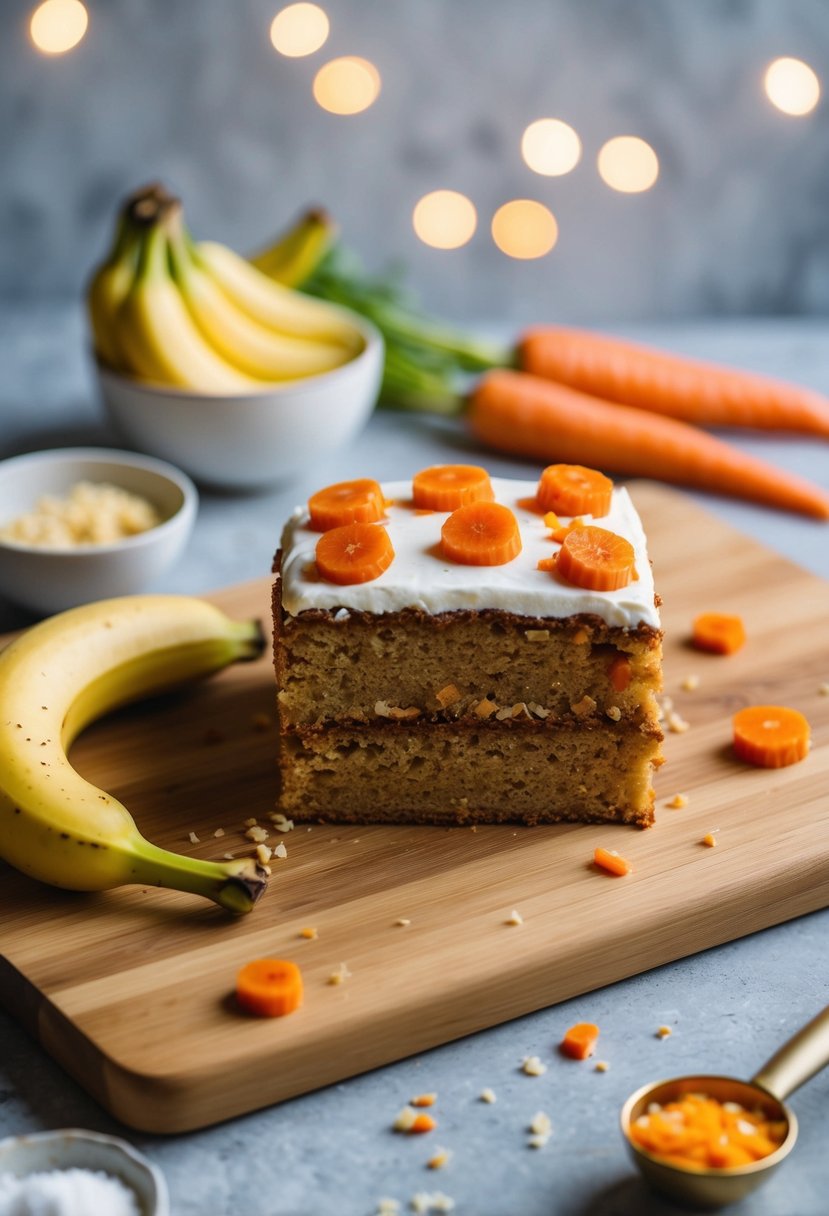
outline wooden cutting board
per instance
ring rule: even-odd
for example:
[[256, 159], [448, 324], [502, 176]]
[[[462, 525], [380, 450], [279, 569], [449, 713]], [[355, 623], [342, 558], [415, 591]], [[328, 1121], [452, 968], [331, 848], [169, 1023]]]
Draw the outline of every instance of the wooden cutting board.
[[[666, 489], [641, 482], [632, 488], [650, 537], [657, 584], [664, 600], [666, 690], [691, 729], [666, 737], [667, 762], [657, 776], [658, 820], [653, 830], [578, 825], [449, 829], [298, 825], [284, 837], [288, 858], [275, 863], [270, 889], [252, 915], [236, 920], [192, 896], [134, 888], [93, 896], [54, 891], [0, 866], [0, 999], [74, 1078], [127, 1126], [157, 1132], [182, 1132], [268, 1105], [829, 904], [829, 698], [818, 691], [829, 678], [829, 585], [793, 566]], [[90, 729], [72, 753], [78, 769], [128, 804], [145, 834], [170, 848], [211, 858], [249, 850], [242, 821], [271, 812], [276, 791], [276, 730], [259, 719], [272, 716], [275, 694], [266, 657], [168, 699], [132, 709]], [[752, 701], [799, 707], [813, 723], [814, 747], [806, 762], [775, 772], [744, 767], [730, 753], [730, 716]], [[303, 968], [305, 1006], [288, 1018], [261, 1021], [240, 1015], [231, 996], [238, 966], [260, 955], [293, 958]], [[742, 614], [750, 637], [742, 653], [726, 658], [698, 654], [686, 641], [693, 615], [708, 608]], [[269, 579], [219, 592], [214, 598], [233, 614], [269, 616]], [[606, 877], [589, 864], [597, 843], [620, 850], [635, 869], [625, 880]], [[689, 798], [681, 811], [664, 807], [678, 791]], [[337, 986], [328, 979], [344, 963], [351, 975]], [[507, 925], [512, 908], [522, 913], [524, 925]], [[316, 941], [298, 936], [306, 925], [319, 931]], [[700, 678], [695, 691], [681, 688], [688, 675]], [[700, 843], [713, 830], [716, 848]]]

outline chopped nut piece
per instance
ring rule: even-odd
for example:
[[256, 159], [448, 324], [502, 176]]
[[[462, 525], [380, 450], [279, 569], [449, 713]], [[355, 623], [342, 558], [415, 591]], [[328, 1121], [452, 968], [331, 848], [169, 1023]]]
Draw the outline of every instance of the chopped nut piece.
[[620, 722], [622, 715], [622, 710], [617, 706], [614, 705], [607, 708], [606, 712], [606, 716], [610, 719], [616, 722]]
[[437, 1098], [437, 1093], [433, 1092], [419, 1095], [412, 1099], [410, 1104], [414, 1107], [429, 1107], [433, 1106]]
[[259, 863], [265, 867], [270, 860], [272, 855], [272, 850], [267, 845], [259, 844], [255, 851], [256, 858]]
[[392, 1125], [394, 1131], [408, 1132], [413, 1125], [417, 1116], [415, 1110], [408, 1105], [403, 1107], [396, 1117]]
[[656, 1030], [656, 1036], [660, 1039], [664, 1039], [671, 1036], [673, 1032], [670, 1026], [662, 1025]]
[[249, 828], [257, 825], [257, 820], [254, 816], [244, 820], [244, 827]]
[[272, 822], [275, 830], [284, 834], [294, 829], [294, 821], [283, 818], [277, 821]]
[[542, 719], [547, 719], [550, 715], [550, 711], [534, 702], [528, 702], [528, 708], [532, 714]]
[[552, 1131], [552, 1123], [548, 1115], [542, 1111], [537, 1112], [529, 1126], [529, 1131], [534, 1134], [541, 1136], [549, 1136]]
[[529, 1076], [540, 1076], [545, 1074], [547, 1070], [547, 1066], [542, 1062], [538, 1056], [527, 1056], [522, 1062], [522, 1071]]
[[524, 924], [524, 920], [521, 914], [514, 908], [505, 922], [506, 925], [516, 926]]
[[318, 938], [318, 930], [314, 927], [304, 927], [299, 932], [299, 936], [304, 939], [312, 940]]
[[666, 802], [666, 806], [672, 809], [682, 809], [688, 805], [689, 798], [685, 794], [677, 793], [671, 799]]
[[603, 1073], [608, 1071], [610, 1067], [609, 1063], [606, 1061], [597, 1061], [594, 1066], [595, 1071]]
[[690, 724], [680, 716], [677, 712], [672, 710], [667, 715], [667, 723], [669, 730], [673, 733], [683, 733], [690, 729]]
[[388, 704], [384, 701], [378, 701], [375, 704], [374, 711], [377, 716], [384, 717], [388, 717], [390, 716]]
[[395, 1198], [384, 1197], [378, 1200], [376, 1216], [396, 1216], [400, 1213], [401, 1207], [400, 1202]]
[[194, 844], [196, 843], [200, 843], [200, 838], [195, 831], [189, 831], [189, 841]]
[[513, 706], [507, 706], [498, 710], [495, 715], [496, 719], [500, 721], [513, 718]]
[[693, 691], [699, 688], [700, 682], [699, 676], [695, 674], [688, 674], [683, 680], [681, 684], [681, 688], [686, 691]]
[[225, 829], [221, 828], [217, 828], [213, 834], [215, 838], [221, 838], [225, 836]]
[[580, 718], [588, 716], [596, 710], [597, 704], [595, 700], [587, 694], [579, 702], [573, 703], [570, 707], [575, 716]]
[[351, 972], [349, 971], [346, 963], [342, 962], [336, 970], [330, 974], [327, 982], [331, 985], [341, 985], [346, 979], [351, 978]]
[[435, 693], [435, 697], [441, 708], [446, 708], [458, 702], [461, 698], [461, 693], [455, 684], [449, 684]]
[[717, 839], [713, 833], [707, 833], [702, 839], [701, 843], [707, 847], [716, 847], [717, 843]]
[[545, 642], [549, 640], [549, 630], [542, 630], [530, 629], [524, 631], [526, 640], [532, 642]]
[[479, 1097], [481, 1101], [487, 1104], [494, 1104], [496, 1101], [496, 1093], [490, 1088], [488, 1087], [481, 1091]]
[[397, 707], [390, 707], [388, 716], [393, 720], [399, 721], [406, 720], [411, 720], [420, 716], [421, 712], [420, 708], [414, 707], [403, 708]]
[[287, 849], [284, 843], [280, 842], [274, 849], [273, 856], [279, 859], [287, 859]]
[[405, 927], [411, 924], [411, 920], [407, 918], [399, 918], [395, 921], [395, 925], [401, 927]]
[[268, 839], [269, 835], [268, 831], [264, 828], [260, 826], [251, 826], [245, 833], [245, 837], [255, 843], [261, 843]]

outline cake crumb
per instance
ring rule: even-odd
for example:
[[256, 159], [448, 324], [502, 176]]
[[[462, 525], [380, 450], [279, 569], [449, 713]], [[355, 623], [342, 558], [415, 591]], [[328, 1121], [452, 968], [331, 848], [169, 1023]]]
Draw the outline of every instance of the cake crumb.
[[539, 1111], [534, 1116], [529, 1126], [530, 1136], [528, 1142], [530, 1147], [536, 1149], [544, 1147], [552, 1134], [552, 1123], [548, 1115], [544, 1111]]
[[410, 1105], [419, 1108], [430, 1107], [434, 1105], [437, 1099], [437, 1092], [428, 1092], [419, 1095], [411, 1099]]
[[656, 1037], [662, 1040], [672, 1035], [672, 1028], [666, 1025], [661, 1025], [656, 1032]]
[[451, 1157], [450, 1150], [443, 1148], [439, 1148], [431, 1158], [427, 1162], [427, 1168], [434, 1170], [444, 1168], [448, 1163]]
[[283, 813], [275, 812], [269, 816], [271, 823], [275, 830], [281, 833], [286, 833], [294, 829], [294, 821], [289, 819]]
[[606, 716], [610, 719], [616, 722], [620, 722], [622, 715], [622, 711], [618, 706], [612, 705], [606, 709]]
[[480, 1092], [479, 1100], [487, 1104], [493, 1104], [497, 1101], [495, 1092], [491, 1088], [487, 1087]]
[[685, 794], [677, 793], [669, 800], [665, 804], [668, 808], [675, 809], [683, 809], [688, 805], [689, 799]]
[[318, 930], [314, 927], [303, 927], [299, 932], [299, 937], [309, 940], [314, 940], [318, 938]]
[[667, 723], [669, 731], [673, 733], [683, 733], [690, 729], [690, 723], [682, 718], [680, 714], [672, 709], [667, 715]]
[[220, 827], [215, 830], [213, 834], [214, 838], [221, 838], [225, 836], [225, 829]]
[[343, 984], [347, 978], [351, 978], [352, 973], [348, 969], [346, 962], [341, 962], [336, 970], [330, 974], [327, 981], [329, 985], [337, 986]]
[[521, 1069], [524, 1074], [530, 1076], [541, 1076], [545, 1074], [547, 1070], [547, 1065], [543, 1063], [538, 1056], [528, 1056], [523, 1059]]
[[476, 716], [483, 718], [487, 718], [497, 711], [497, 704], [488, 698], [483, 698], [476, 703], [473, 710]]
[[408, 1132], [414, 1124], [416, 1117], [416, 1112], [411, 1106], [406, 1105], [399, 1111], [392, 1124], [393, 1131]]
[[549, 630], [542, 630], [530, 629], [524, 631], [526, 640], [532, 642], [545, 642], [549, 640]]
[[517, 909], [513, 909], [504, 923], [511, 926], [518, 926], [524, 924], [524, 918]]
[[702, 838], [701, 843], [705, 846], [710, 848], [712, 847], [716, 847], [717, 843], [716, 836], [711, 831]]
[[249, 828], [253, 827], [257, 825], [257, 820], [254, 816], [244, 820], [243, 825], [244, 827]]
[[455, 684], [449, 684], [436, 692], [435, 697], [441, 708], [446, 708], [458, 702], [461, 698], [461, 693]]
[[696, 674], [692, 673], [685, 676], [681, 683], [681, 688], [685, 691], [694, 691], [698, 689], [700, 684], [700, 677]]
[[434, 1211], [439, 1212], [449, 1212], [455, 1209], [455, 1201], [442, 1192], [418, 1192], [410, 1199], [410, 1207], [416, 1213], [422, 1214]]
[[280, 842], [275, 848], [273, 852], [273, 856], [279, 859], [287, 859], [287, 849], [284, 843]]
[[258, 844], [255, 853], [258, 863], [264, 866], [271, 860], [272, 855], [272, 851], [266, 844]]
[[402, 927], [408, 927], [411, 923], [411, 919], [400, 917], [395, 922], [395, 926]]
[[607, 1072], [610, 1068], [610, 1064], [606, 1061], [601, 1060], [596, 1062], [594, 1066], [594, 1070], [598, 1072], [603, 1073]]
[[200, 838], [195, 831], [190, 831], [188, 836], [189, 842], [195, 844], [200, 842]]
[[245, 837], [255, 843], [259, 844], [268, 839], [269, 835], [268, 831], [264, 828], [260, 826], [253, 826], [248, 828], [245, 833]]
[[546, 1146], [549, 1139], [549, 1135], [533, 1134], [528, 1137], [528, 1146], [534, 1149], [540, 1149]]
[[401, 1208], [400, 1202], [397, 1199], [389, 1197], [381, 1197], [377, 1203], [377, 1207], [376, 1216], [399, 1216]]

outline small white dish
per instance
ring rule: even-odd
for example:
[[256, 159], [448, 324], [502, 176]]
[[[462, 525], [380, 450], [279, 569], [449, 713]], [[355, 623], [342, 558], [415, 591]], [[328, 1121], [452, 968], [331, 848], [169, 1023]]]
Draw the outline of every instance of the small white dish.
[[190, 536], [197, 512], [198, 494], [189, 477], [164, 462], [125, 452], [91, 448], [87, 449], [58, 449], [17, 456], [0, 462], [0, 524], [4, 524], [33, 509], [41, 495], [64, 497], [79, 481], [106, 482], [143, 497], [154, 505], [163, 522], [146, 531], [112, 543], [83, 545], [68, 549], [41, 547], [0, 539], [0, 594], [38, 614], [50, 614], [91, 601], [145, 591], [180, 555]]
[[80, 1129], [71, 1128], [10, 1137], [0, 1141], [0, 1175], [9, 1173], [20, 1178], [36, 1173], [75, 1168], [103, 1172], [117, 1179], [134, 1193], [141, 1216], [169, 1216], [170, 1210], [168, 1189], [162, 1172], [126, 1141], [114, 1137]]
[[135, 448], [173, 462], [206, 485], [235, 490], [259, 490], [289, 481], [352, 440], [366, 423], [377, 401], [384, 363], [384, 344], [380, 332], [361, 316], [349, 313], [349, 320], [364, 338], [364, 349], [344, 365], [321, 374], [269, 386], [259, 391], [237, 395], [208, 395], [140, 381], [95, 363], [103, 403], [116, 428]]

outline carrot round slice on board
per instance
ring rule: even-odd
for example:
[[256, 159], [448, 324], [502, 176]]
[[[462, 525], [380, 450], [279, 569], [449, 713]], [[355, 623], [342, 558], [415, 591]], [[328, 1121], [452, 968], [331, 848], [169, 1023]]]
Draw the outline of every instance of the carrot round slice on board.
[[464, 505], [478, 501], [493, 501], [494, 495], [488, 472], [479, 466], [467, 465], [438, 465], [422, 470], [415, 475], [412, 482], [414, 507], [439, 511], [452, 511]]
[[719, 654], [733, 654], [745, 644], [746, 634], [742, 619], [738, 616], [714, 612], [699, 614], [693, 622], [692, 639], [694, 646], [698, 649]]
[[375, 480], [366, 478], [332, 484], [318, 491], [309, 498], [308, 504], [311, 528], [322, 532], [351, 523], [375, 523], [384, 517], [385, 503], [380, 484]]
[[502, 565], [512, 560], [520, 553], [522, 546], [517, 520], [509, 508], [494, 502], [477, 502], [463, 506], [454, 511], [444, 523], [441, 532], [441, 551], [446, 558], [461, 564], [484, 566]]
[[737, 712], [733, 719], [733, 748], [739, 758], [759, 767], [775, 768], [787, 766], [803, 760], [808, 753], [810, 742], [810, 729], [808, 721], [803, 714], [796, 710], [780, 706], [749, 706]]
[[563, 541], [556, 565], [556, 570], [566, 581], [586, 589], [601, 591], [612, 591], [628, 585], [635, 575], [635, 553], [631, 544], [624, 538], [605, 529], [589, 525], [569, 532]]
[[353, 523], [326, 531], [317, 543], [315, 554], [318, 571], [323, 578], [330, 582], [343, 585], [363, 583], [377, 579], [391, 564], [395, 555], [391, 541], [384, 527], [377, 524], [367, 523]]
[[543, 469], [537, 492], [537, 501], [544, 510], [570, 516], [581, 514], [590, 514], [594, 517], [606, 516], [611, 509], [613, 482], [599, 471], [578, 465], [556, 464]]
[[260, 1016], [273, 1017], [286, 1015], [297, 1009], [302, 1002], [303, 984], [299, 967], [291, 961], [265, 958], [247, 963], [238, 973], [236, 984], [236, 997], [238, 1005], [247, 1012]]

